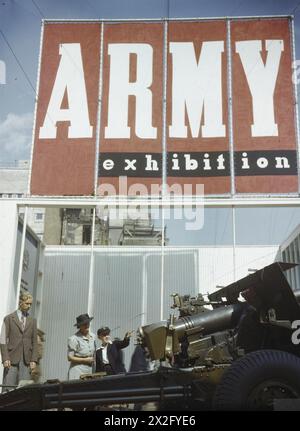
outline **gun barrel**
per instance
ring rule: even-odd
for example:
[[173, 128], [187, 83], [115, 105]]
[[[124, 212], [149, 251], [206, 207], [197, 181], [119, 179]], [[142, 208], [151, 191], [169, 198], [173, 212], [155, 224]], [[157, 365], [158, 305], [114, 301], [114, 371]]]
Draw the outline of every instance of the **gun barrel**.
[[[211, 311], [203, 312], [190, 316], [184, 316], [175, 321], [172, 327], [172, 332], [174, 331], [179, 342], [181, 342], [187, 331], [196, 328], [201, 335], [205, 335], [230, 329], [235, 327], [238, 323], [244, 310], [250, 306], [246, 303], [239, 303], [226, 306], [222, 306]], [[161, 359], [165, 358], [166, 343], [169, 331], [169, 324], [167, 321], [164, 321], [148, 325], [142, 328], [143, 337], [148, 348], [152, 359]]]
[[249, 306], [245, 303], [238, 303], [223, 307], [217, 308], [211, 311], [206, 312], [191, 316], [184, 316], [177, 320], [174, 324], [174, 328], [179, 340], [185, 335], [186, 331], [198, 327], [202, 335], [210, 334], [224, 330], [233, 328], [237, 325], [242, 314], [245, 308]]

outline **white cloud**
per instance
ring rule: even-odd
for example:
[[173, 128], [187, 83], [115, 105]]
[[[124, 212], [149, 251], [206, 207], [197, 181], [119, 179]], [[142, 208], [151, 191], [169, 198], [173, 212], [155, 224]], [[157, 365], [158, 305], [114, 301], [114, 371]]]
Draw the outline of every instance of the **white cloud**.
[[4, 121], [0, 122], [0, 162], [11, 162], [22, 159], [30, 159], [30, 152], [32, 137], [33, 113], [27, 113], [19, 115], [11, 113], [9, 113]]

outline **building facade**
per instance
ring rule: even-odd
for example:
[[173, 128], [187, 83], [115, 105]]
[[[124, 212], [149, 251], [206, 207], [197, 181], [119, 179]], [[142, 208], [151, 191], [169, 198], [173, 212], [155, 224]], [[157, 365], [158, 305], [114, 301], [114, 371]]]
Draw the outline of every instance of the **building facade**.
[[[26, 196], [28, 191], [29, 167], [29, 160], [20, 160], [13, 166], [6, 166], [0, 167], [0, 199], [20, 199]], [[45, 210], [40, 208], [29, 208], [27, 218], [27, 223], [39, 238], [39, 239], [43, 239], [44, 231], [44, 224]], [[22, 218], [24, 214], [24, 209], [20, 209], [19, 214]]]

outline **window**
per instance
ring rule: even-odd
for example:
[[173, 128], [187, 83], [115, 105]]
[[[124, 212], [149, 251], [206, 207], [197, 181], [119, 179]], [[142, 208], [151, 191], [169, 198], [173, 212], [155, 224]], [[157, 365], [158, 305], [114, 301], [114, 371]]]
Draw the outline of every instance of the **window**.
[[36, 213], [35, 216], [35, 220], [38, 221], [44, 220], [43, 219], [43, 213]]

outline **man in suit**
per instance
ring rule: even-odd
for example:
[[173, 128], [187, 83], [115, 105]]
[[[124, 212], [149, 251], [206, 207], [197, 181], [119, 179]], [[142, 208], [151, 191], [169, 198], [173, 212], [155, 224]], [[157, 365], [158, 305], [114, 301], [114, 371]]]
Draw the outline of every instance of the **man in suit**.
[[3, 392], [10, 390], [10, 386], [16, 386], [22, 380], [31, 380], [30, 372], [35, 369], [38, 358], [38, 350], [37, 327], [36, 319], [29, 316], [28, 312], [32, 304], [33, 298], [28, 292], [22, 292], [20, 295], [18, 310], [6, 316], [2, 326], [0, 338], [0, 344], [2, 360], [4, 368], [3, 383], [4, 387]]
[[126, 348], [129, 344], [132, 333], [127, 331], [123, 340], [116, 340], [112, 341], [110, 337], [110, 329], [107, 327], [103, 327], [97, 330], [97, 334], [101, 344], [100, 348], [96, 352], [96, 372], [105, 372], [110, 375], [124, 373], [126, 372], [126, 370], [122, 360], [121, 349]]

